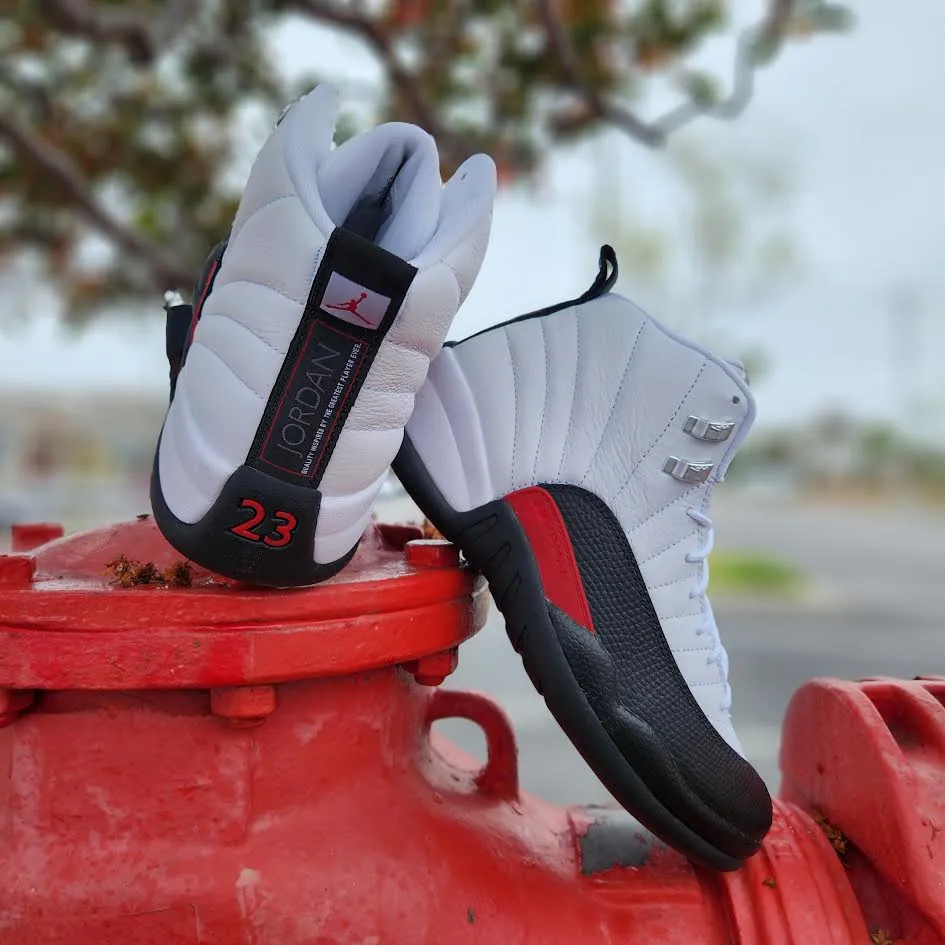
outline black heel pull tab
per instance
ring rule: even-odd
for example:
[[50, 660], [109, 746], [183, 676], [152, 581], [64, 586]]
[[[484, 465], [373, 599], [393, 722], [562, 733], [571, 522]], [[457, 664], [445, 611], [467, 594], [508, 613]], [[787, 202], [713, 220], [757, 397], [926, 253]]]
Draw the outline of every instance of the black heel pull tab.
[[192, 318], [192, 306], [184, 301], [178, 292], [166, 292], [164, 306], [166, 314], [166, 355], [169, 363], [170, 399], [172, 400], [175, 392], [177, 379], [182, 365]]
[[588, 290], [577, 300], [582, 303], [596, 298], [610, 291], [616, 283], [618, 276], [618, 264], [615, 251], [610, 245], [606, 244], [601, 247], [599, 258], [599, 272], [595, 280]]
[[203, 305], [214, 283], [223, 255], [228, 243], [228, 239], [220, 242], [215, 246], [205, 261], [201, 274], [194, 288], [191, 303], [185, 303], [179, 292], [165, 292], [164, 308], [167, 316], [166, 323], [166, 352], [170, 369], [170, 399], [173, 400], [177, 379], [186, 357], [187, 352], [193, 340], [194, 333], [201, 314]]

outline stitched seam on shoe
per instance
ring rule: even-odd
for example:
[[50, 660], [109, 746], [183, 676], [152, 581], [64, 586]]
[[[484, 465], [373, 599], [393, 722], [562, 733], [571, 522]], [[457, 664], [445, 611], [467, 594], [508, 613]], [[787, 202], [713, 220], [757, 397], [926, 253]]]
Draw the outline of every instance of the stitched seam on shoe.
[[690, 532], [658, 551], [653, 553], [638, 563], [642, 570], [643, 565], [664, 554], [668, 551], [691, 538], [694, 533], [695, 532], [691, 531]]
[[649, 588], [651, 592], [661, 588], [669, 587], [692, 579], [692, 575], [688, 575], [653, 586]]
[[[201, 319], [202, 321], [208, 318], [225, 318], [235, 324], [266, 346], [276, 354], [284, 359], [287, 352], [282, 352], [265, 338], [230, 314], [220, 311], [201, 312]], [[203, 347], [210, 349], [205, 343]]]
[[508, 329], [504, 328], [504, 335], [509, 354], [513, 386], [513, 435], [510, 476], [511, 488], [514, 492], [516, 487], [515, 470], [515, 461], [519, 436], [518, 432], [520, 411], [518, 400], [518, 390], [516, 366], [514, 353]]
[[[191, 465], [204, 466], [213, 476], [216, 472], [214, 465], [225, 468], [231, 465], [227, 458], [213, 447], [206, 438], [196, 417], [189, 397], [185, 396], [181, 399], [181, 406], [177, 408], [184, 415], [178, 423], [172, 425], [177, 431], [171, 433], [177, 453], [182, 456], [202, 451], [211, 458], [209, 463], [198, 460], [191, 460]], [[181, 464], [184, 475], [190, 480], [192, 488], [203, 498], [208, 498], [198, 482], [198, 477], [188, 467], [185, 459]], [[182, 443], [184, 438], [190, 439], [185, 431], [188, 425], [193, 428], [200, 442], [194, 451], [194, 443]]]
[[228, 285], [243, 284], [254, 285], [270, 289], [277, 294], [291, 301], [298, 306], [305, 307], [305, 302], [295, 298], [272, 284], [258, 280], [242, 278], [229, 280], [221, 285]]
[[660, 616], [660, 621], [676, 620], [696, 616], [701, 616], [701, 610], [694, 611], [678, 614], [666, 616]]
[[[581, 318], [575, 318], [574, 322], [576, 330], [575, 345], [575, 368], [574, 379], [572, 387], [572, 399], [569, 412], [569, 419], [567, 429], [569, 434], [573, 425], [574, 410], [577, 399], [577, 384], [580, 368], [580, 332]], [[562, 445], [562, 450], [555, 476], [556, 479], [560, 478], [561, 469], [567, 451], [568, 437], [567, 432]]]
[[429, 352], [416, 346], [389, 340], [384, 340], [387, 345], [418, 354], [424, 357], [429, 362], [431, 359]]
[[464, 296], [462, 281], [457, 271], [447, 258], [443, 257], [440, 261], [451, 273], [455, 281], [457, 293], [457, 302], [461, 302]]
[[231, 244], [247, 224], [260, 212], [270, 206], [282, 200], [295, 197], [297, 195], [293, 193], [284, 193], [271, 198], [251, 212], [240, 225], [239, 229], [233, 232], [228, 239]]
[[548, 346], [545, 328], [545, 319], [539, 318], [539, 322], [543, 347], [545, 371], [544, 395], [539, 435], [534, 457], [531, 479], [533, 483], [536, 478], [538, 461], [540, 456], [544, 433], [548, 400], [550, 388], [549, 379], [549, 363]]
[[233, 368], [230, 364], [215, 351], [202, 342], [195, 341], [191, 347], [200, 347], [221, 363], [237, 381], [240, 385], [245, 387], [249, 391], [258, 399], [263, 401], [267, 400], [268, 395], [263, 395], [258, 392], [241, 377]]
[[[457, 354], [454, 361], [456, 368], [461, 375], [470, 393], [474, 409], [474, 413], [480, 424], [480, 433], [484, 438], [481, 419], [483, 415], [482, 407], [476, 393], [476, 387], [471, 383], [463, 367], [461, 357]], [[498, 482], [493, 473], [493, 468], [487, 453], [485, 463], [488, 480], [488, 493], [497, 499], [507, 490], [497, 493], [496, 487]]]
[[597, 456], [603, 444], [611, 422], [615, 414], [618, 401], [631, 368], [633, 358], [644, 330], [650, 321], [644, 320], [635, 337], [619, 386], [612, 403], [610, 412], [602, 430], [598, 443], [592, 455], [585, 472], [580, 481], [582, 486], [590, 473]]
[[613, 496], [614, 502], [629, 484], [637, 470], [644, 461], [656, 447], [671, 428], [705, 370], [709, 362], [705, 359], [686, 393], [679, 402], [674, 412], [664, 428], [639, 459], [627, 476], [624, 482]]
[[[476, 397], [475, 392], [463, 367], [461, 358], [457, 354], [451, 358], [451, 362], [463, 384], [464, 389], [468, 394], [473, 407], [473, 413], [475, 421], [478, 426], [478, 434], [484, 444], [485, 438], [482, 423], [482, 415]], [[486, 476], [486, 494], [493, 498], [501, 497], [496, 493], [492, 470], [487, 454], [483, 463]], [[471, 490], [467, 479], [467, 491], [472, 501]]]
[[[430, 383], [430, 390], [445, 418], [450, 437], [452, 441], [456, 456], [462, 469], [462, 453], [447, 410], [435, 383]], [[464, 475], [462, 479], [466, 500], [466, 505], [470, 504], [471, 499], [468, 479]]]
[[[628, 534], [632, 534], [645, 525], [654, 518], [674, 505], [680, 502], [693, 492], [699, 489], [701, 484], [696, 484], [678, 496], [657, 509], [647, 518], [633, 526]], [[691, 533], [686, 537], [691, 537]]]

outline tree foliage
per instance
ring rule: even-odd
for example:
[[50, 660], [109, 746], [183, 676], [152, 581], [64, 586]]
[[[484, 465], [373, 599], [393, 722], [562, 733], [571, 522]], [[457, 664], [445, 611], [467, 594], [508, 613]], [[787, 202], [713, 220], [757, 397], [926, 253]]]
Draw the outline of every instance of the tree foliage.
[[[281, 69], [272, 31], [295, 16], [357, 39], [382, 67], [372, 117], [415, 121], [437, 137], [446, 173], [477, 149], [493, 154], [503, 179], [532, 173], [549, 147], [607, 124], [618, 127], [646, 146], [658, 146], [675, 130], [701, 114], [730, 119], [751, 99], [753, 70], [771, 60], [790, 36], [845, 26], [845, 11], [823, 0], [768, 0], [763, 20], [740, 38], [729, 92], [722, 94], [711, 77], [686, 69], [686, 59], [706, 36], [727, 28], [726, 0], [315, 0], [12, 0], [14, 15], [0, 21], [0, 273], [31, 251], [40, 263], [42, 280], [60, 291], [72, 318], [158, 290], [190, 286], [208, 249], [227, 229], [238, 199], [239, 184], [224, 172], [233, 165], [241, 119], [249, 105], [275, 116], [299, 91]], [[632, 107], [655, 76], [675, 76], [681, 97], [678, 106], [656, 120], [643, 120]]]

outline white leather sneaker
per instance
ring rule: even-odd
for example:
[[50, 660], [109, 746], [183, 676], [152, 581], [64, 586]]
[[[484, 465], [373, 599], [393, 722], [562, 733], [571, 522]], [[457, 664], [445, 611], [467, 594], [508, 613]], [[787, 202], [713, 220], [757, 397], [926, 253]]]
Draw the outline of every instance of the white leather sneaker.
[[721, 478], [755, 417], [752, 395], [739, 369], [667, 330], [611, 289], [616, 277], [616, 256], [605, 246], [598, 280], [581, 298], [498, 325], [442, 349], [420, 393], [394, 470], [421, 509], [487, 578], [516, 650], [556, 719], [615, 798], [667, 843], [714, 869], [732, 869], [758, 848], [771, 823], [771, 800], [761, 779], [744, 758], [731, 723], [727, 660], [705, 591], [713, 528], [707, 514], [711, 489]]
[[169, 542], [188, 558], [222, 575], [256, 584], [286, 586], [314, 583], [336, 573], [353, 555], [430, 365], [480, 268], [487, 245], [496, 185], [495, 164], [483, 154], [469, 159], [443, 187], [434, 139], [415, 126], [391, 122], [331, 148], [338, 96], [332, 87], [320, 86], [286, 110], [254, 164], [228, 240], [214, 251], [198, 290], [183, 361], [157, 449], [152, 480], [152, 500], [156, 521]]

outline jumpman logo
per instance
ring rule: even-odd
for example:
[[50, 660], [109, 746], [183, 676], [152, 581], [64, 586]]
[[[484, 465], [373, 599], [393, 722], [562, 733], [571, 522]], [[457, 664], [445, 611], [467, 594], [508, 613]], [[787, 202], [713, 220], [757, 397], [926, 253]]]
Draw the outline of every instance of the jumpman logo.
[[362, 292], [358, 298], [352, 298], [340, 304], [324, 304], [323, 308], [344, 311], [354, 315], [366, 324], [370, 325], [372, 323], [356, 309], [368, 296], [366, 292]]

